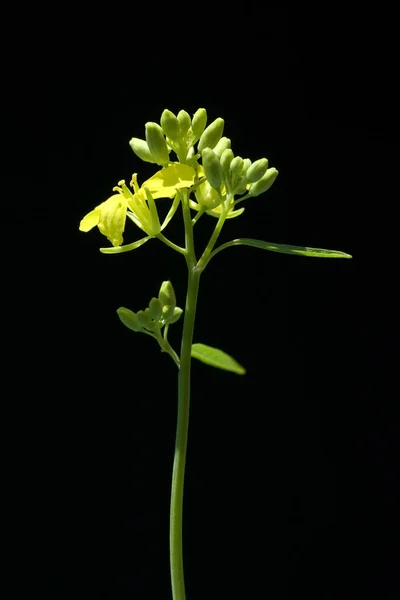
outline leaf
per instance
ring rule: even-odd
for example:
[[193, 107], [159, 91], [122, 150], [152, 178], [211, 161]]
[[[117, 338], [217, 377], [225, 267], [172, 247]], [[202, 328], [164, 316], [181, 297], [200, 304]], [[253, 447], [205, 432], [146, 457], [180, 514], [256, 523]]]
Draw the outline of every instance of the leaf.
[[323, 258], [352, 258], [352, 255], [340, 251], [317, 248], [272, 243], [254, 239], [244, 238], [239, 238], [227, 244], [232, 245], [247, 245], [279, 253], [290, 254]]
[[139, 247], [148, 241], [152, 236], [148, 236], [130, 244], [125, 245], [121, 246], [100, 248], [100, 252], [107, 254], [114, 254], [126, 252], [133, 250]]
[[232, 372], [242, 375], [246, 373], [246, 370], [233, 358], [221, 350], [203, 344], [197, 343], [192, 345], [191, 356], [211, 366]]

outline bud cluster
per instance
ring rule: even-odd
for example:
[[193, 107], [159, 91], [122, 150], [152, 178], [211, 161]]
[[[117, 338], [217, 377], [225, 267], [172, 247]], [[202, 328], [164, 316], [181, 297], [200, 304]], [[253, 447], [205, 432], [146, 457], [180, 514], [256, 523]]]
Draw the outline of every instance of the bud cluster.
[[223, 184], [230, 195], [247, 193], [251, 196], [257, 196], [266, 191], [271, 187], [279, 172], [274, 168], [268, 168], [268, 159], [262, 158], [252, 163], [250, 159], [234, 155], [229, 138], [221, 137], [213, 147], [207, 146], [202, 149], [202, 162], [205, 175], [211, 187], [219, 191]]
[[158, 164], [165, 167], [170, 161], [169, 155], [171, 150], [175, 152], [180, 162], [190, 164], [192, 160], [196, 160], [193, 145], [201, 138], [206, 126], [207, 120], [207, 113], [205, 109], [201, 108], [196, 111], [192, 119], [186, 111], [182, 110], [176, 115], [171, 111], [166, 108], [161, 115], [160, 124], [149, 122], [145, 124], [146, 139], [132, 138], [130, 141], [130, 146], [137, 156], [144, 161]]
[[136, 332], [147, 330], [145, 331], [155, 332], [165, 325], [169, 325], [177, 322], [184, 311], [176, 305], [176, 299], [173, 287], [171, 281], [166, 281], [162, 283], [159, 293], [158, 298], [153, 297], [145, 310], [140, 310], [136, 313], [131, 310], [121, 306], [117, 311], [118, 316], [123, 324], [130, 329]]

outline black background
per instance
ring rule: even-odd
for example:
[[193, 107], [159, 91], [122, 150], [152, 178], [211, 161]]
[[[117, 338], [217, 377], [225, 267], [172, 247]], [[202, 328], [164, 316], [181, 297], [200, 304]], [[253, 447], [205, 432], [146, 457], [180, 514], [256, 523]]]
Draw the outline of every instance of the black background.
[[[138, 171], [141, 182], [153, 173], [152, 166], [139, 162], [128, 145], [130, 137], [144, 137], [144, 123], [159, 120], [162, 110], [207, 108], [209, 120], [222, 116], [235, 153], [254, 160], [265, 155], [281, 174], [267, 195], [246, 202], [244, 215], [225, 224], [220, 241], [241, 237], [343, 250], [355, 256], [351, 261], [292, 257], [239, 246], [218, 255], [202, 276], [194, 340], [225, 349], [248, 369], [245, 378], [214, 370], [194, 361], [184, 520], [184, 553], [187, 599], [240, 597], [341, 599], [398, 597], [396, 535], [398, 525], [394, 361], [395, 270], [391, 232], [395, 219], [398, 132], [388, 61], [392, 51], [364, 34], [359, 20], [352, 27], [331, 21], [331, 14], [314, 16], [320, 25], [313, 36], [283, 9], [264, 19], [247, 9], [247, 19], [215, 23], [215, 17], [186, 15], [191, 27], [178, 25], [174, 12], [157, 19], [150, 14], [107, 15], [108, 28], [100, 27], [97, 14], [86, 24], [77, 13], [68, 22], [53, 16], [54, 28], [38, 29], [26, 49], [21, 75], [31, 103], [19, 99], [20, 114], [33, 128], [29, 143], [34, 176], [21, 209], [9, 267], [12, 314], [17, 315], [8, 349], [10, 383], [4, 404], [5, 576], [8, 598], [32, 598], [47, 593], [53, 598], [169, 599], [168, 516], [176, 415], [176, 370], [152, 339], [125, 330], [114, 312], [120, 306], [143, 309], [165, 279], [172, 279], [180, 306], [184, 306], [185, 266], [182, 258], [155, 240], [130, 253], [108, 257], [97, 250], [105, 241], [96, 229], [86, 235], [78, 231], [79, 219], [108, 196], [118, 180]], [[204, 246], [215, 222], [204, 216], [196, 227], [196, 246]], [[182, 219], [178, 214], [165, 232], [175, 242], [182, 243]], [[171, 327], [171, 339], [178, 350], [181, 324]], [[21, 144], [18, 171], [23, 175], [25, 145]], [[128, 224], [126, 242], [141, 234]]]

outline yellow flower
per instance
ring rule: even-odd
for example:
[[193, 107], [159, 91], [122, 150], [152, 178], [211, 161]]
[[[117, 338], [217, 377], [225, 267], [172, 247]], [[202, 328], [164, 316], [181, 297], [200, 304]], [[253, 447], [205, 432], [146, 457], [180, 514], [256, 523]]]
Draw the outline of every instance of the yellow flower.
[[79, 231], [87, 232], [97, 225], [101, 233], [107, 237], [114, 246], [122, 244], [122, 233], [125, 227], [127, 202], [118, 194], [112, 196], [89, 213], [81, 220], [79, 227]]
[[[86, 232], [97, 226], [102, 234], [106, 236], [114, 247], [120, 247], [123, 241], [123, 235], [127, 216], [149, 236], [123, 248], [127, 250], [137, 247], [152, 237], [156, 237], [167, 225], [176, 211], [179, 204], [179, 198], [176, 194], [176, 190], [185, 187], [189, 187], [194, 183], [195, 171], [191, 167], [175, 163], [160, 170], [148, 180], [139, 188], [136, 174], [133, 175], [130, 184], [134, 192], [132, 193], [126, 185], [124, 180], [119, 181], [117, 186], [113, 188], [116, 193], [85, 216], [80, 223], [79, 230]], [[172, 198], [176, 197], [166, 218], [161, 227], [158, 212], [154, 200], [158, 198]]]

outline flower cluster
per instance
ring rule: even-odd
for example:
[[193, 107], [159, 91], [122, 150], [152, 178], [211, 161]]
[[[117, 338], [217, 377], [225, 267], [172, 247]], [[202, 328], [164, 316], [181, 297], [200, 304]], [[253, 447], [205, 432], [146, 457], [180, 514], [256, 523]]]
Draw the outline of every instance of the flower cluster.
[[[96, 207], [82, 219], [79, 229], [86, 232], [97, 226], [100, 231], [112, 244], [112, 248], [102, 248], [101, 252], [114, 253], [135, 249], [152, 238], [159, 237], [176, 212], [181, 200], [180, 190], [187, 189], [190, 209], [219, 218], [223, 211], [226, 219], [238, 217], [245, 209], [235, 209], [236, 204], [249, 197], [257, 196], [270, 188], [279, 173], [275, 168], [268, 168], [268, 160], [264, 158], [254, 161], [235, 156], [231, 148], [231, 140], [223, 136], [224, 120], [219, 117], [207, 126], [207, 112], [201, 107], [192, 117], [182, 109], [177, 115], [166, 109], [161, 116], [160, 123], [148, 122], [145, 126], [145, 139], [131, 138], [130, 145], [135, 154], [144, 161], [161, 165], [161, 169], [139, 187], [136, 173], [132, 177], [129, 188], [122, 179], [112, 190], [116, 193]], [[147, 235], [131, 244], [122, 245], [127, 217]], [[164, 222], [160, 223], [156, 202], [159, 198], [168, 198], [173, 201]], [[175, 153], [177, 161], [171, 161], [171, 152]], [[193, 191], [196, 200], [189, 198]]]

